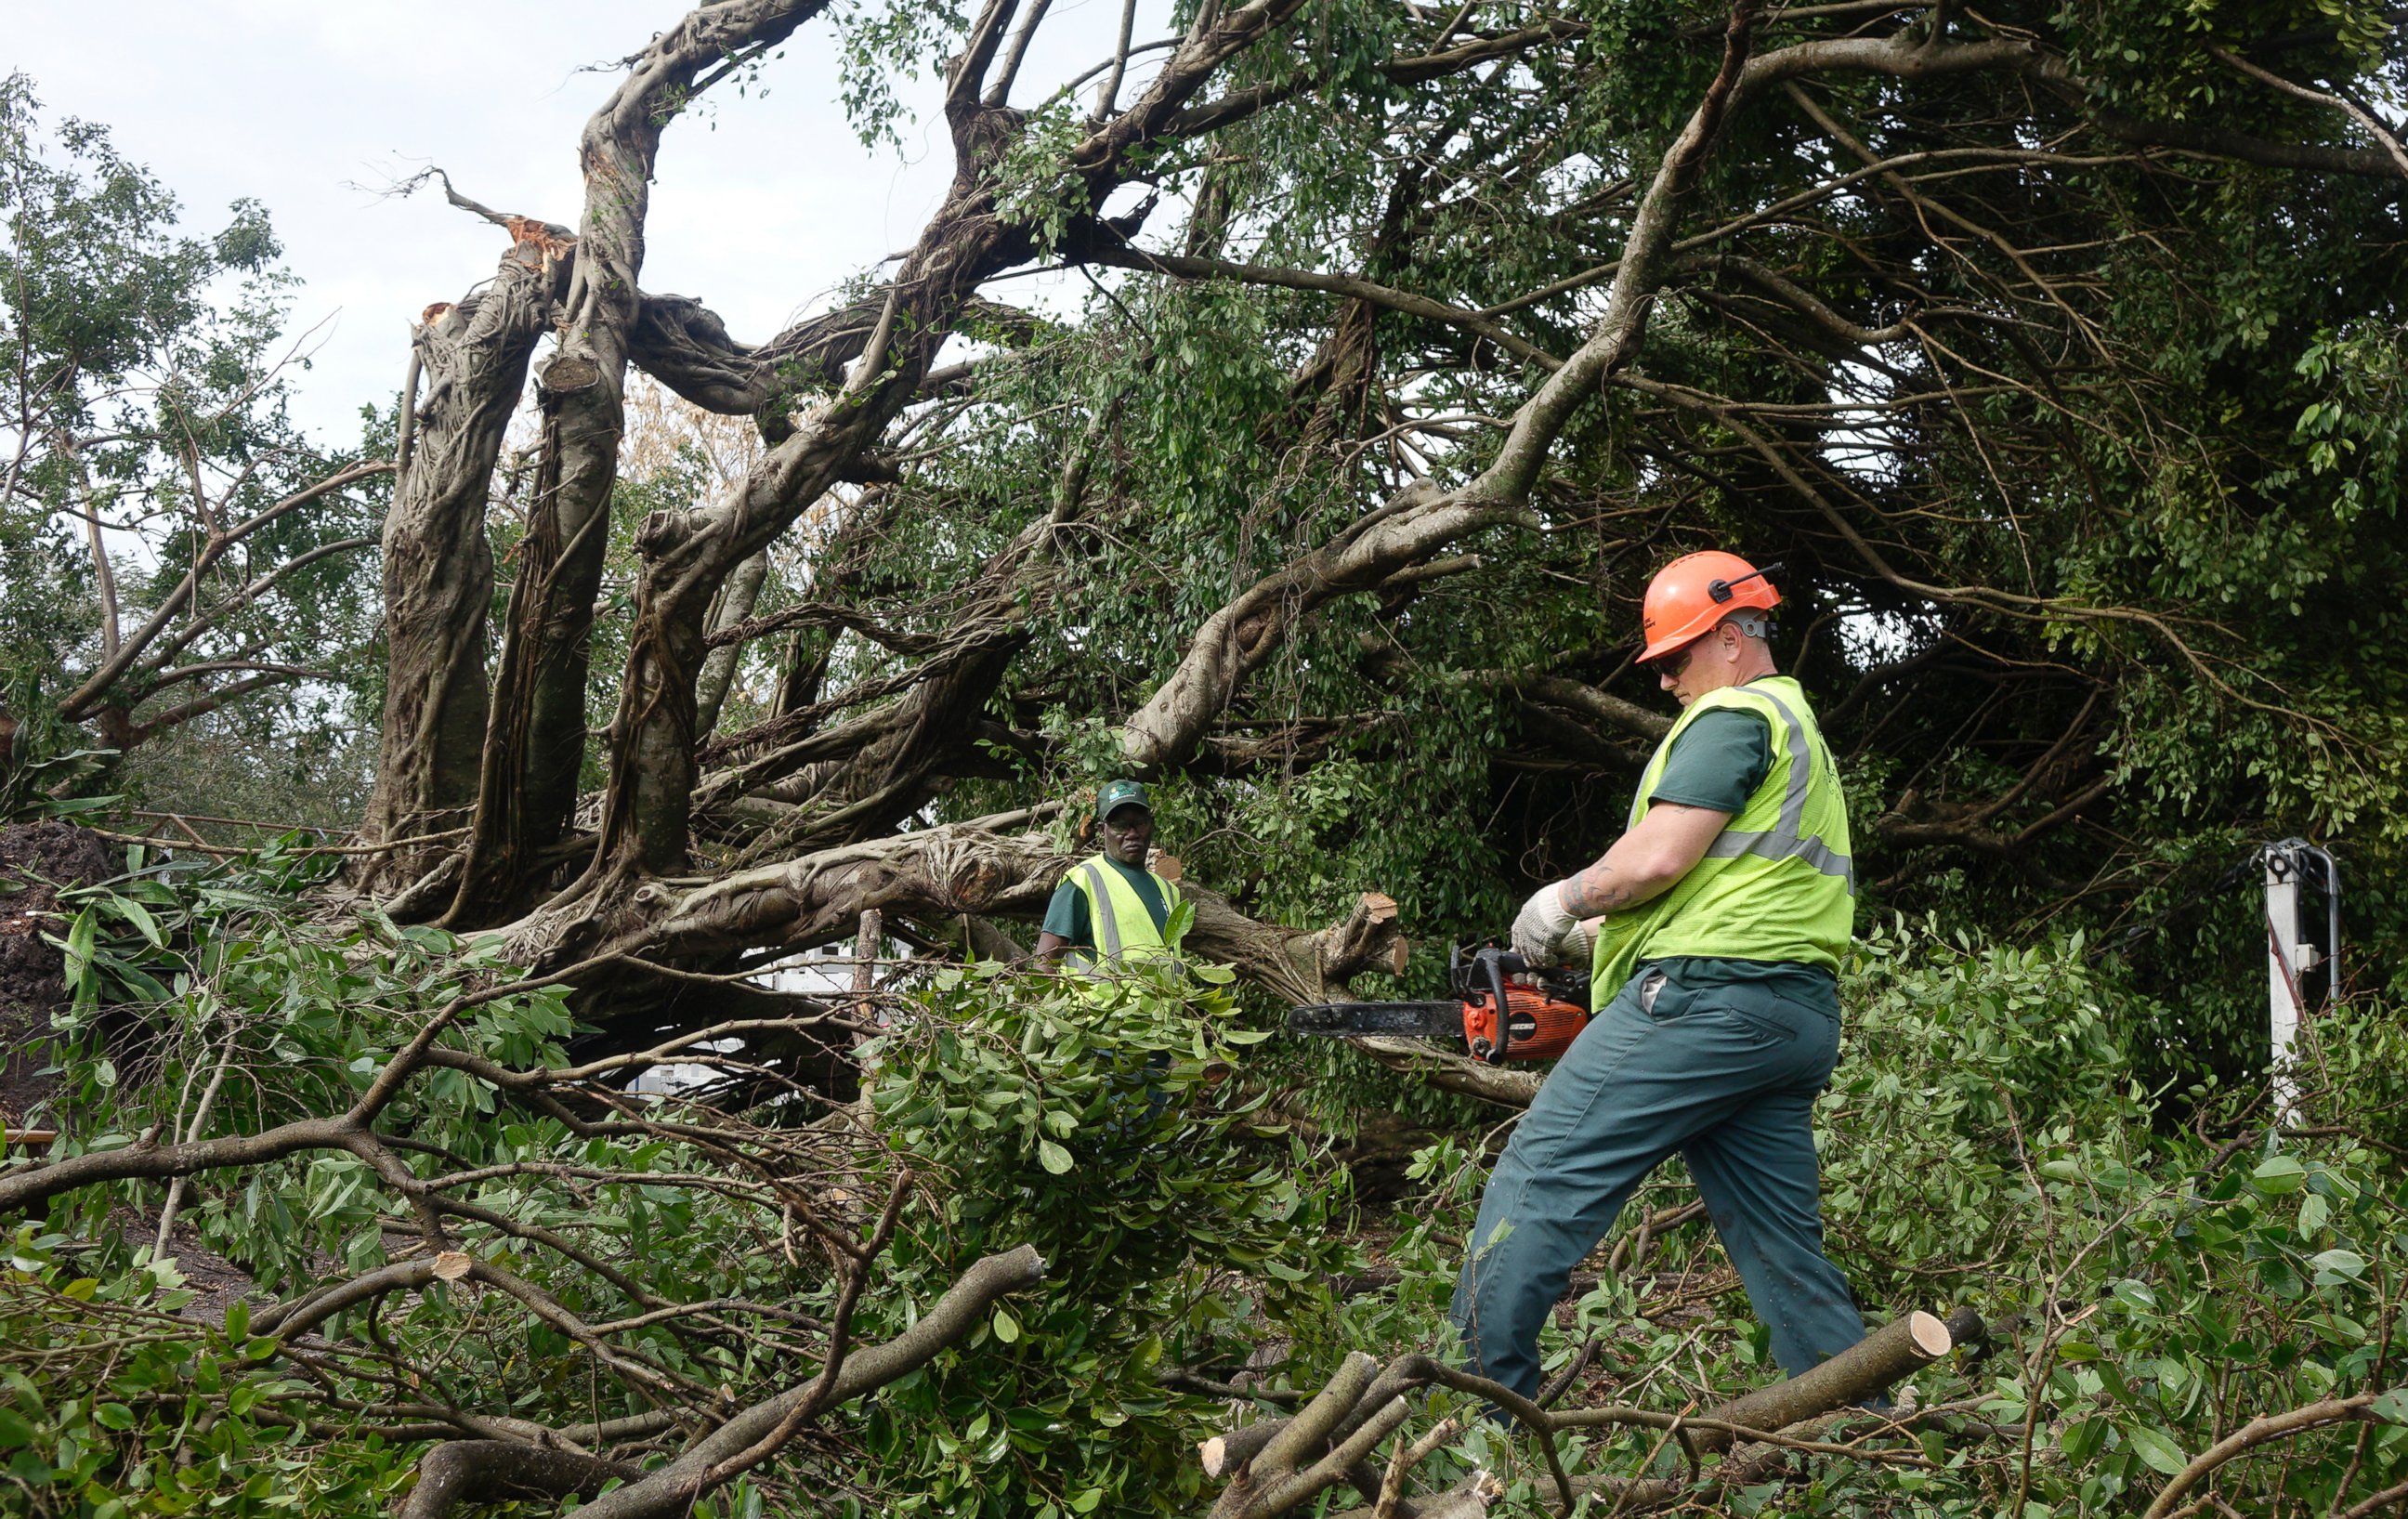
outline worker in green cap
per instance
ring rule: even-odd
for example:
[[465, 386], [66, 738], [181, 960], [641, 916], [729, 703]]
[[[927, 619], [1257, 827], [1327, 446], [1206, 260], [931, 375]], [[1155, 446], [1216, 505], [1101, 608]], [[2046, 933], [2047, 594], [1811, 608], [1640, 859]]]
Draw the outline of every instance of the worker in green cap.
[[1099, 790], [1094, 813], [1101, 851], [1070, 868], [1052, 897], [1036, 947], [1039, 958], [1051, 963], [1068, 955], [1073, 967], [1084, 968], [1117, 965], [1133, 959], [1171, 957], [1173, 952], [1166, 938], [1168, 920], [1181, 899], [1176, 884], [1148, 867], [1155, 825], [1145, 785], [1133, 780], [1114, 780]]

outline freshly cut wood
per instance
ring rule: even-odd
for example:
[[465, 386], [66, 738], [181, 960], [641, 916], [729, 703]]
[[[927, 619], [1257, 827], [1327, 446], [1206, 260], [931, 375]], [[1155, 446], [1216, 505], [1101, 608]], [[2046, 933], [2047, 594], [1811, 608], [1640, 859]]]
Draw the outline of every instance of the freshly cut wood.
[[1286, 1418], [1273, 1418], [1255, 1422], [1200, 1442], [1198, 1447], [1200, 1463], [1206, 1475], [1216, 1480], [1227, 1477], [1248, 1465], [1289, 1422]]
[[[1947, 1354], [1957, 1340], [1949, 1324], [1928, 1312], [1914, 1311], [1874, 1332], [1857, 1344], [1801, 1374], [1733, 1399], [1705, 1415], [1711, 1421], [1774, 1432], [1839, 1408], [1868, 1401], [1910, 1374]], [[1732, 1437], [1726, 1431], [1698, 1430], [1688, 1435], [1692, 1448], [1701, 1452], [1727, 1448]], [[1982, 1321], [1969, 1309], [1959, 1309], [1956, 1323], [1971, 1331], [1966, 1338], [1979, 1338]]]
[[1198, 1443], [1199, 1461], [1206, 1475], [1216, 1480], [1232, 1476], [1249, 1467], [1283, 1435], [1291, 1436], [1268, 1465], [1273, 1469], [1287, 1470], [1297, 1458], [1321, 1454], [1313, 1445], [1326, 1443], [1330, 1433], [1359, 1400], [1380, 1366], [1369, 1354], [1352, 1353], [1319, 1395], [1297, 1416], [1263, 1419]]

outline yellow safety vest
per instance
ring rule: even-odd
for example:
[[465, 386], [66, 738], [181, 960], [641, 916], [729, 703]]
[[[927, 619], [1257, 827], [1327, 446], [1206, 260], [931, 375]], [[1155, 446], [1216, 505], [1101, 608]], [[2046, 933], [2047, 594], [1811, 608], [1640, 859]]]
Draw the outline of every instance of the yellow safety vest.
[[1771, 765], [1765, 778], [1695, 867], [1664, 896], [1608, 916], [1599, 928], [1593, 963], [1593, 995], [1599, 1008], [1621, 988], [1639, 961], [1691, 956], [1794, 963], [1835, 969], [1852, 937], [1855, 888], [1849, 830], [1840, 777], [1800, 687], [1792, 677], [1773, 676], [1709, 693], [1691, 703], [1656, 750], [1641, 779], [1628, 822], [1639, 824], [1676, 742], [1690, 724], [1708, 711], [1745, 710], [1765, 718], [1771, 738]]
[[[1144, 902], [1117, 867], [1099, 853], [1073, 867], [1068, 876], [1085, 898], [1095, 952], [1080, 947], [1070, 951], [1069, 961], [1076, 968], [1090, 969], [1142, 958], [1173, 959], [1173, 948], [1165, 941]], [[1174, 883], [1148, 870], [1161, 895], [1167, 913], [1176, 910], [1182, 900]]]

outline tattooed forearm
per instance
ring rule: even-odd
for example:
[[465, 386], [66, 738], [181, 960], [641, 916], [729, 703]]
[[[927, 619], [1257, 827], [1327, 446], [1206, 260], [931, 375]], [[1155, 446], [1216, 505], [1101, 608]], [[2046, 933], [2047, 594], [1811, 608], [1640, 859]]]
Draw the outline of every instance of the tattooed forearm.
[[1655, 803], [1642, 819], [1595, 863], [1562, 883], [1557, 899], [1564, 910], [1577, 919], [1596, 917], [1642, 904], [1670, 889], [1698, 863], [1732, 814], [1677, 803]]
[[1641, 899], [1634, 883], [1622, 879], [1608, 859], [1601, 859], [1568, 880], [1560, 889], [1560, 900], [1565, 910], [1579, 919], [1599, 916], [1620, 910]]

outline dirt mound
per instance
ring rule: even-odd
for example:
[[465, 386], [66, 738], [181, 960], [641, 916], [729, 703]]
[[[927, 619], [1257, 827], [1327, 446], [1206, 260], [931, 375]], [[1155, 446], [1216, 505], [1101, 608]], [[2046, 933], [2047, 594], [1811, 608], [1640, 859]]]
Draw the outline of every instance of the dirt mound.
[[62, 934], [64, 925], [56, 916], [59, 891], [105, 880], [121, 871], [116, 853], [99, 836], [62, 822], [50, 820], [0, 827], [0, 1119], [13, 1125], [50, 1090], [50, 1079], [38, 1076], [40, 1041], [49, 1028], [50, 1011], [64, 996], [63, 955], [41, 936]]

